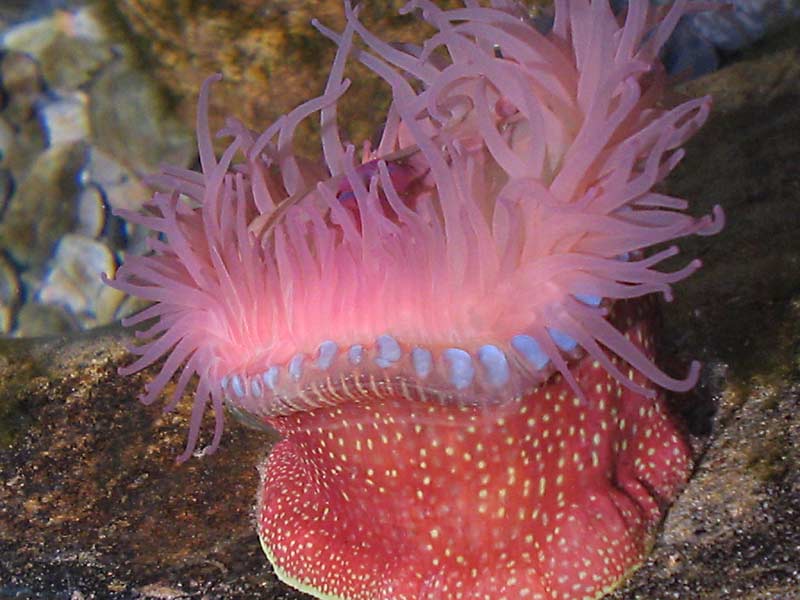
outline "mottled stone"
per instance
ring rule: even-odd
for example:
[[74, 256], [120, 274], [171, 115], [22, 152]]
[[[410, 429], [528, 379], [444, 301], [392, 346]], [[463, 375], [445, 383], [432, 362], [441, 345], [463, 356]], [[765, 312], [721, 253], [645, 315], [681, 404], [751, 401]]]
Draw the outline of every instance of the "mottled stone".
[[0, 5], [0, 26], [5, 22], [7, 22], [18, 20], [24, 17], [28, 12], [30, 10], [31, 0], [4, 0]]
[[140, 299], [130, 296], [125, 296], [123, 301], [120, 304], [114, 316], [118, 320], [136, 313], [146, 307], [148, 304]]
[[[95, 304], [95, 314], [94, 319], [85, 321], [84, 327], [87, 328], [109, 324], [125, 315], [120, 314], [124, 303], [129, 297], [120, 291], [106, 286], [97, 296]], [[140, 304], [139, 309], [144, 308]], [[111, 277], [111, 272], [107, 274]]]
[[144, 408], [135, 401], [142, 380], [119, 378], [115, 367], [128, 360], [121, 342], [130, 343], [129, 336], [113, 328], [36, 342], [21, 340], [0, 340], [0, 399], [0, 456], [0, 597], [70, 598], [73, 593], [102, 599], [167, 598], [178, 589], [185, 595], [223, 599], [298, 599], [303, 595], [287, 592], [272, 576], [257, 541], [250, 514], [258, 477], [255, 466], [274, 439], [230, 422], [223, 452], [179, 466], [174, 463], [184, 444], [186, 413], [163, 415], [159, 407]]
[[71, 333], [78, 331], [78, 321], [64, 307], [39, 304], [30, 302], [21, 306], [16, 316], [16, 326], [13, 331], [14, 336], [22, 338], [28, 338]]
[[112, 209], [122, 209], [137, 210], [150, 198], [151, 194], [148, 189], [137, 175], [106, 152], [94, 147], [89, 149], [89, 155], [84, 177], [84, 183], [96, 185], [100, 189]]
[[123, 253], [128, 252], [134, 245], [138, 243], [138, 238], [134, 239], [128, 234], [129, 223], [123, 219], [115, 215], [109, 209], [103, 232], [102, 238], [117, 255], [120, 262], [123, 257]]
[[150, 174], [162, 163], [186, 165], [196, 152], [193, 138], [188, 130], [171, 116], [170, 108], [150, 77], [145, 73], [121, 62], [108, 66], [93, 84], [90, 93], [90, 119], [92, 134], [91, 143], [111, 155], [118, 161], [138, 175]]
[[83, 92], [75, 92], [61, 97], [56, 100], [44, 103], [38, 111], [39, 117], [47, 137], [48, 147], [88, 139], [90, 131], [87, 106], [89, 100]]
[[14, 319], [14, 312], [12, 308], [0, 303], [0, 335], [4, 336], [8, 334], [11, 330], [13, 325]]
[[0, 168], [0, 218], [1, 220], [14, 188], [14, 182], [11, 173], [6, 169]]
[[27, 176], [38, 155], [44, 150], [46, 143], [45, 135], [35, 113], [31, 113], [23, 120], [13, 120], [11, 114], [0, 114], [0, 166], [8, 169], [12, 174], [15, 180], [20, 181]]
[[10, 202], [0, 228], [0, 244], [7, 248], [17, 262], [23, 265], [40, 264], [51, 254], [53, 247], [62, 236], [72, 228], [75, 218], [75, 200], [79, 191], [78, 174], [84, 165], [86, 150], [85, 145], [77, 143], [54, 147], [40, 154], [33, 164], [28, 175], [20, 184]]
[[95, 185], [90, 184], [81, 190], [77, 203], [78, 223], [74, 232], [92, 238], [98, 238], [104, 229], [108, 215], [108, 211], [102, 193], [99, 188]]
[[13, 325], [14, 313], [21, 299], [20, 295], [21, 289], [18, 274], [15, 267], [4, 254], [0, 253], [0, 335], [5, 335], [10, 331]]
[[769, 33], [782, 29], [800, 17], [800, 4], [795, 0], [712, 0], [705, 5], [713, 8], [716, 4], [717, 10], [700, 10], [684, 17], [679, 23], [665, 49], [664, 60], [670, 72], [681, 75], [699, 76], [715, 71], [733, 53], [738, 52], [759, 41]]
[[107, 45], [99, 44], [96, 40], [67, 35], [59, 32], [50, 43], [39, 54], [42, 74], [46, 83], [53, 89], [72, 91], [85, 84], [98, 72], [101, 67], [112, 59], [111, 49]]
[[[4, 0], [0, 5], [0, 18], [5, 13], [8, 5], [20, 4], [24, 10], [16, 11], [12, 8], [8, 17], [14, 24], [0, 32], [0, 47], [26, 53], [38, 58], [58, 36], [63, 34], [95, 41], [105, 40], [105, 36], [94, 15], [90, 0]], [[58, 8], [68, 6], [68, 9]]]
[[[767, 32], [783, 28], [793, 19], [800, 17], [800, 4], [794, 0], [735, 0], [728, 12], [716, 11], [703, 12], [692, 16], [690, 22], [699, 34], [724, 51], [731, 52], [738, 50], [764, 37]], [[725, 3], [721, 0], [715, 0], [720, 6]]]
[[38, 63], [29, 55], [21, 52], [9, 51], [4, 54], [0, 63], [0, 85], [5, 91], [9, 98], [8, 104], [3, 111], [14, 121], [26, 120], [31, 117], [34, 111], [35, 103], [42, 93], [43, 85]]
[[[724, 368], [717, 362], [717, 375], [729, 378], [723, 387], [713, 387], [720, 395], [711, 426], [713, 432], [694, 477], [668, 516], [661, 538], [649, 562], [635, 575], [622, 592], [611, 596], [609, 600], [634, 600], [656, 598], [699, 598], [711, 600], [797, 600], [800, 596], [800, 522], [800, 420], [796, 412], [800, 399], [800, 371], [796, 367], [789, 378], [776, 385], [740, 379], [734, 365]], [[800, 295], [789, 304], [795, 324], [800, 322], [800, 299]], [[800, 343], [800, 330], [794, 324], [793, 342]]]
[[62, 306], [81, 319], [87, 319], [86, 325], [97, 325], [97, 305], [101, 296], [107, 289], [100, 278], [103, 273], [110, 275], [114, 273], [116, 266], [113, 254], [102, 242], [78, 234], [67, 234], [62, 237], [56, 248], [54, 257], [48, 262], [49, 270], [38, 296], [42, 303]]
[[73, 8], [70, 14], [69, 26], [69, 30], [74, 36], [99, 42], [110, 43], [111, 41], [108, 36], [105, 27], [98, 18], [97, 2], [93, 0], [69, 0], [70, 4]]
[[6, 118], [0, 115], [0, 164], [4, 164], [6, 162], [9, 152], [9, 150], [13, 145], [16, 134], [14, 127]]
[[[0, 33], [0, 46], [21, 53], [36, 56], [50, 43], [57, 33], [55, 18], [50, 16], [24, 20]], [[12, 4], [16, 0], [11, 0]]]

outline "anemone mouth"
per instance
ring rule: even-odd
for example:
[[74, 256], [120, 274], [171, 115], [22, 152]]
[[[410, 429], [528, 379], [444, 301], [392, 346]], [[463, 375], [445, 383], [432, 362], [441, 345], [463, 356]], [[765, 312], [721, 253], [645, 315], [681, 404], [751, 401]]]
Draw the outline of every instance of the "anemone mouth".
[[[245, 370], [224, 376], [219, 382], [228, 406], [260, 418], [271, 418], [351, 402], [366, 402], [384, 399], [402, 399], [458, 407], [498, 407], [512, 399], [533, 392], [559, 371], [532, 336], [517, 335], [505, 344], [483, 344], [471, 352], [461, 348], [451, 347], [433, 351], [425, 347], [404, 343], [388, 335], [382, 335], [371, 345], [355, 344], [340, 350], [336, 342], [324, 341], [313, 355], [296, 354], [288, 363]], [[570, 337], [556, 334], [555, 339], [562, 345], [559, 359], [569, 366], [586, 354]]]
[[[371, 343], [342, 346], [331, 340], [321, 342], [313, 353], [297, 352], [290, 360], [277, 364], [251, 364], [220, 377], [217, 385], [227, 407], [238, 418], [256, 427], [270, 419], [345, 404], [403, 400], [456, 408], [488, 408], [500, 413], [522, 397], [530, 395], [556, 377], [563, 377], [578, 399], [585, 401], [585, 390], [573, 379], [573, 368], [590, 353], [564, 332], [550, 330], [548, 336], [549, 344], [541, 343], [534, 336], [519, 334], [503, 343], [473, 345], [471, 350], [459, 347], [442, 347], [435, 349], [406, 342], [387, 334], [380, 335]], [[600, 365], [624, 387], [649, 399], [656, 395], [655, 388], [636, 382], [640, 376], [634, 369], [622, 369], [618, 358], [605, 351], [594, 364]], [[632, 324], [616, 316], [616, 306], [628, 304], [584, 296], [581, 301], [602, 311], [613, 327], [626, 327]], [[640, 347], [650, 361], [652, 351], [650, 339], [636, 339], [631, 347]], [[694, 386], [697, 374], [694, 366], [684, 380], [670, 380], [686, 386]], [[655, 310], [653, 300], [637, 300], [645, 312]]]

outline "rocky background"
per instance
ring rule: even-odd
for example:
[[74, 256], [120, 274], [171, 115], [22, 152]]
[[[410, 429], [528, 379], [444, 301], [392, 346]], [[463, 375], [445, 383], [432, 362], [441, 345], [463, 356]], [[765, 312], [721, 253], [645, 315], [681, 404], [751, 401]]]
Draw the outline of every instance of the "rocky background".
[[[688, 94], [714, 93], [716, 104], [712, 119], [688, 147], [687, 157], [670, 182], [670, 191], [695, 200], [698, 215], [717, 202], [725, 206], [729, 226], [716, 238], [690, 240], [685, 253], [702, 257], [706, 267], [677, 289], [675, 303], [665, 307], [665, 353], [680, 362], [697, 355], [706, 364], [701, 386], [689, 396], [675, 399], [688, 418], [698, 452], [698, 467], [692, 480], [669, 514], [650, 559], [612, 598], [616, 600], [719, 599], [800, 600], [800, 318], [800, 30], [796, 27], [753, 48], [735, 64], [686, 86]], [[68, 336], [0, 341], [0, 598], [97, 599], [299, 599], [305, 597], [276, 581], [260, 550], [251, 516], [257, 483], [256, 467], [274, 441], [267, 433], [251, 430], [230, 419], [219, 453], [178, 466], [174, 462], [184, 444], [187, 405], [171, 416], [134, 402], [148, 375], [120, 379], [114, 369], [128, 360], [123, 346], [130, 336], [114, 326]], [[69, 145], [58, 162], [49, 157], [47, 164], [72, 166], [87, 156]], [[16, 181], [26, 181], [35, 170], [20, 164], [0, 163]], [[4, 110], [33, 110], [38, 124], [42, 108], [6, 103]], [[77, 235], [109, 245], [95, 227]], [[132, 74], [124, 71], [106, 84], [113, 89]], [[17, 67], [23, 73], [33, 68], [23, 52]], [[17, 140], [26, 120], [13, 120]], [[54, 215], [50, 223], [61, 224], [65, 217]], [[29, 198], [40, 198], [33, 182]], [[15, 274], [20, 257], [13, 255]]]
[[136, 308], [125, 296], [101, 284], [100, 273], [113, 274], [123, 252], [142, 250], [145, 233], [112, 214], [116, 208], [139, 208], [151, 194], [141, 180], [164, 162], [186, 166], [194, 159], [195, 143], [189, 128], [176, 117], [163, 89], [135, 62], [133, 51], [102, 22], [98, 7], [74, 0], [67, 10], [52, 0], [0, 1], [0, 335], [22, 337], [73, 332], [105, 324]]

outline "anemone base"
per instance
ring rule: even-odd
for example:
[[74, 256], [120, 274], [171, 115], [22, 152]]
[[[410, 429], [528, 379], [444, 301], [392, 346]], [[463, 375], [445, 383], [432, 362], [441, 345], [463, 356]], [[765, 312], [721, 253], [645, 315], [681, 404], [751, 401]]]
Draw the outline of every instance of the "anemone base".
[[[487, 408], [426, 405], [395, 398], [376, 398], [374, 403], [348, 404], [277, 419], [273, 423], [284, 436], [265, 463], [258, 512], [259, 534], [268, 557], [283, 580], [318, 597], [354, 600], [521, 598], [558, 600], [598, 598], [617, 584], [642, 561], [663, 512], [686, 480], [690, 464], [689, 448], [667, 414], [661, 396], [650, 400], [625, 388], [588, 357], [572, 368], [587, 398], [580, 399], [559, 376], [525, 397]], [[627, 335], [647, 351], [650, 346], [646, 323], [640, 320], [629, 327]], [[648, 385], [641, 376], [633, 375], [638, 384]]]

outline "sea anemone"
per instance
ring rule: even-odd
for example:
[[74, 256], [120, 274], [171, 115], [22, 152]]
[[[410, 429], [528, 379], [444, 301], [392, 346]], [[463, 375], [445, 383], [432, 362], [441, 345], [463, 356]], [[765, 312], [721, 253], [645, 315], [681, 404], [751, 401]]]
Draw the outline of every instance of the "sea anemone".
[[[557, 0], [552, 29], [542, 34], [514, 4], [498, 1], [488, 8], [467, 0], [463, 9], [443, 11], [427, 0], [406, 5], [436, 29], [421, 49], [390, 45], [365, 29], [348, 3], [343, 33], [315, 25], [339, 46], [324, 92], [257, 133], [231, 118], [220, 133], [233, 139], [219, 159], [214, 153], [207, 117], [210, 77], [199, 94], [198, 135], [201, 173], [168, 167], [152, 179], [160, 188], [144, 212], [125, 216], [155, 231], [149, 256], [128, 256], [110, 285], [155, 303], [126, 322], [126, 326], [153, 320], [133, 350], [140, 358], [120, 371], [131, 374], [167, 357], [141, 399], [151, 404], [177, 374], [177, 384], [167, 408], [173, 409], [196, 374], [197, 381], [185, 459], [196, 449], [203, 414], [211, 403], [217, 421], [210, 452], [220, 443], [224, 407], [272, 426], [283, 435], [263, 466], [257, 516], [263, 548], [281, 579], [320, 598], [372, 599], [433, 598], [597, 598], [641, 562], [659, 519], [688, 476], [690, 451], [664, 404], [662, 389], [685, 392], [696, 383], [700, 366], [694, 362], [683, 380], [670, 377], [653, 364], [652, 293], [671, 299], [671, 285], [700, 268], [697, 259], [672, 273], [657, 268], [679, 250], [663, 243], [692, 234], [713, 234], [723, 226], [722, 210], [697, 219], [685, 213], [688, 202], [653, 190], [685, 155], [680, 146], [703, 124], [711, 107], [709, 97], [665, 105], [665, 76], [657, 54], [686, 8], [685, 0], [655, 12], [645, 0], [633, 0], [624, 16], [615, 15], [606, 0]], [[393, 98], [377, 147], [343, 144], [336, 121], [336, 103], [349, 86], [342, 73], [351, 55], [389, 83]], [[320, 114], [322, 160], [318, 165], [295, 156], [291, 142], [300, 121]]]

